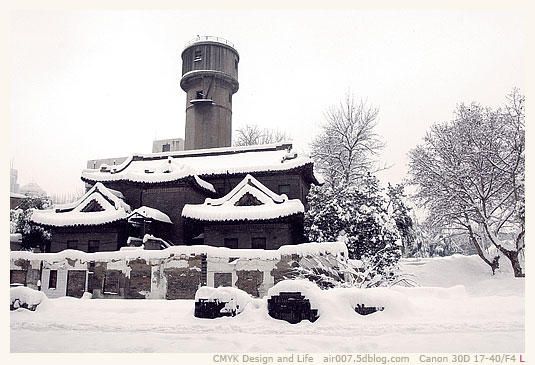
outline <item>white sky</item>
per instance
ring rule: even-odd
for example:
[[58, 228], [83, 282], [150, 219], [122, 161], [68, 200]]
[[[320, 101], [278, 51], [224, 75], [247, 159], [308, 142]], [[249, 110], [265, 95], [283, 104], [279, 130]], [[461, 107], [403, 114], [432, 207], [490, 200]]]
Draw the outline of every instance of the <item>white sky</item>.
[[18, 11], [11, 14], [10, 56], [11, 72], [10, 156], [18, 173], [20, 186], [34, 181], [50, 194], [67, 194], [83, 189], [80, 174], [89, 159], [126, 156], [133, 152], [150, 153], [153, 140], [184, 136], [186, 95], [179, 87], [182, 46], [197, 35], [217, 35], [233, 41], [240, 55], [239, 74], [240, 90], [233, 97], [233, 129], [248, 123], [284, 130], [291, 134], [298, 149], [305, 150], [318, 131], [325, 109], [343, 98], [348, 89], [380, 109], [378, 131], [387, 143], [381, 161], [396, 165], [379, 176], [384, 181], [398, 182], [407, 174], [406, 153], [419, 142], [432, 123], [451, 119], [456, 103], [476, 101], [492, 107], [502, 106], [507, 93], [515, 86], [525, 93], [526, 41], [525, 17], [517, 12], [465, 11], [461, 12], [385, 11], [345, 11], [238, 11], [226, 12], [186, 11]]

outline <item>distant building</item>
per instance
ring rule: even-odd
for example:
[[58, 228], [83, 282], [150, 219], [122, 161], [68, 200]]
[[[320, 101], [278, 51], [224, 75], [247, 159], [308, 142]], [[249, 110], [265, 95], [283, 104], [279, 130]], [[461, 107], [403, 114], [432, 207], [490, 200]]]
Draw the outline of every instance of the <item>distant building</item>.
[[20, 233], [16, 233], [14, 234], [10, 234], [10, 250], [13, 251], [17, 251], [21, 250], [22, 244], [22, 234]]
[[20, 191], [20, 187], [18, 183], [17, 184], [18, 174], [18, 170], [11, 168], [10, 171], [10, 192], [17, 193], [21, 192]]
[[27, 196], [19, 193], [10, 192], [10, 209], [16, 209], [20, 204], [23, 199]]
[[171, 138], [173, 139], [169, 139], [157, 140], [153, 141], [153, 145], [152, 150], [153, 153], [164, 152], [168, 152], [183, 151], [184, 149], [184, 139], [182, 138]]
[[41, 197], [45, 197], [47, 196], [47, 192], [40, 187], [37, 183], [32, 182], [21, 187], [20, 189], [20, 193], [27, 196]]

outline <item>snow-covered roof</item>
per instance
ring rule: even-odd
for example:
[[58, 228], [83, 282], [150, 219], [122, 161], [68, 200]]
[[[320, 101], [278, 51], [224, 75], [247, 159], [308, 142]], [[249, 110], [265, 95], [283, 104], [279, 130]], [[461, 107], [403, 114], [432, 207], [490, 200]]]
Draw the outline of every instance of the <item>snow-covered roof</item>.
[[96, 225], [104, 224], [126, 219], [131, 210], [129, 205], [124, 202], [123, 199], [117, 196], [115, 191], [107, 188], [101, 183], [97, 183], [76, 202], [57, 206], [53, 209], [43, 210], [34, 210], [31, 217], [31, 221], [41, 225], [62, 227], [67, 226]]
[[[188, 176], [197, 176], [198, 183], [204, 186], [207, 183], [198, 178], [198, 176], [205, 177], [215, 175], [262, 172], [277, 171], [284, 171], [306, 166], [310, 169], [310, 178], [312, 182], [321, 184], [321, 179], [314, 175], [313, 168], [313, 163], [310, 157], [299, 154], [292, 149], [292, 144], [283, 142], [277, 144], [237, 147], [214, 148], [206, 149], [130, 155], [122, 164], [111, 166], [103, 165], [98, 169], [86, 169], [82, 171], [82, 180], [89, 182], [124, 181], [155, 183], [173, 181]], [[169, 160], [176, 165], [172, 168], [166, 164]]]
[[149, 207], [145, 206], [141, 206], [133, 211], [128, 218], [128, 219], [135, 218], [137, 214], [138, 215], [142, 217], [147, 219], [151, 219], [163, 222], [172, 224], [172, 222], [169, 217], [169, 216], [162, 212], [154, 208]]
[[216, 191], [213, 185], [198, 177], [195, 169], [170, 155], [163, 156], [162, 154], [155, 153], [160, 157], [150, 160], [150, 164], [143, 160], [137, 161], [140, 157], [135, 155], [129, 156], [124, 162], [119, 165], [109, 166], [104, 164], [100, 166], [100, 169], [86, 169], [82, 171], [82, 179], [86, 181], [98, 181], [102, 182], [111, 181], [127, 181], [147, 183], [161, 183], [181, 180], [190, 177], [194, 179], [195, 183], [204, 189], [215, 193]]
[[10, 192], [10, 198], [18, 198], [23, 199], [21, 198], [26, 198], [27, 196], [23, 194], [12, 192]]
[[215, 199], [207, 198], [203, 204], [186, 204], [183, 209], [182, 214], [183, 217], [206, 221], [224, 221], [247, 220], [264, 220], [275, 219], [304, 213], [304, 207], [299, 199], [289, 199], [285, 194], [279, 195], [273, 192], [252, 176], [248, 174], [238, 185], [222, 198]]

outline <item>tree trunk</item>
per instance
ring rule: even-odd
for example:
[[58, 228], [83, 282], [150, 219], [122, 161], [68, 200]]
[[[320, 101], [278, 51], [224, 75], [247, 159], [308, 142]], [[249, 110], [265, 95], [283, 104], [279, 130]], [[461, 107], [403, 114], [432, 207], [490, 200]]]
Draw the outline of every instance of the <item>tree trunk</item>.
[[511, 251], [503, 249], [499, 249], [511, 262], [515, 278], [516, 277], [525, 277], [525, 272], [524, 272], [522, 267], [520, 264], [519, 255], [519, 251]]
[[[486, 222], [483, 225], [485, 229], [487, 236], [498, 250], [510, 260], [513, 270], [515, 277], [525, 277], [525, 273], [524, 273], [519, 261], [519, 254], [522, 249], [512, 250], [508, 250], [502, 246], [497, 242], [498, 238], [493, 235]], [[517, 236], [517, 241], [523, 237], [524, 232], [522, 232]], [[518, 241], [517, 244], [518, 247]]]
[[487, 258], [475, 236], [471, 226], [469, 224], [467, 227], [469, 234], [470, 240], [476, 249], [477, 252], [479, 257], [486, 263], [491, 267], [492, 273], [494, 275], [495, 275], [495, 271], [499, 268], [499, 256], [494, 256], [492, 260], [492, 261]]

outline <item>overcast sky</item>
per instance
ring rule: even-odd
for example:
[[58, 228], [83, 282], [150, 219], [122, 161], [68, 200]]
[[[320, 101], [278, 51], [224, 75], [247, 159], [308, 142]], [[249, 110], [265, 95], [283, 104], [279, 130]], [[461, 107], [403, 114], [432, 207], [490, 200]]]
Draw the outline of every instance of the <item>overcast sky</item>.
[[499, 107], [514, 86], [525, 92], [526, 24], [522, 14], [513, 12], [472, 11], [468, 12], [334, 11], [243, 11], [223, 12], [189, 11], [85, 11], [72, 12], [19, 11], [11, 15], [11, 85], [10, 156], [18, 173], [20, 186], [34, 181], [50, 194], [66, 194], [82, 190], [81, 171], [90, 159], [126, 156], [132, 153], [150, 153], [153, 139], [184, 137], [186, 94], [180, 89], [181, 65], [180, 55], [185, 44], [197, 35], [216, 35], [232, 41], [240, 54], [239, 73], [240, 90], [233, 96], [233, 130], [249, 123], [288, 131], [299, 150], [306, 151], [311, 140], [318, 132], [326, 108], [339, 102], [348, 90], [380, 109], [378, 131], [387, 144], [381, 157], [382, 162], [395, 165], [379, 176], [383, 181], [398, 182], [407, 174], [407, 152], [419, 142], [433, 123], [450, 120], [456, 104], [477, 101], [484, 105]]

